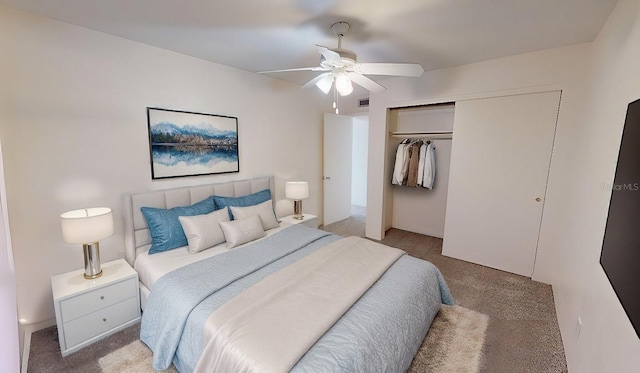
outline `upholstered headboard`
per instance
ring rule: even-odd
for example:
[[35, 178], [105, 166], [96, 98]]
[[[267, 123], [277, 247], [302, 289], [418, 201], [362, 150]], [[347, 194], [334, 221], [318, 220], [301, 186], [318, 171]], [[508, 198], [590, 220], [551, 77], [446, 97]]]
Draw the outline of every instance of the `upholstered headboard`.
[[139, 208], [146, 207], [163, 208], [167, 209], [179, 206], [187, 206], [201, 201], [212, 195], [231, 197], [238, 197], [250, 194], [266, 189], [271, 189], [272, 200], [275, 200], [275, 189], [273, 177], [265, 177], [248, 180], [236, 181], [215, 184], [209, 184], [190, 187], [185, 187], [134, 194], [124, 196], [124, 218], [125, 252], [126, 260], [133, 266], [137, 255], [152, 241], [147, 224]]

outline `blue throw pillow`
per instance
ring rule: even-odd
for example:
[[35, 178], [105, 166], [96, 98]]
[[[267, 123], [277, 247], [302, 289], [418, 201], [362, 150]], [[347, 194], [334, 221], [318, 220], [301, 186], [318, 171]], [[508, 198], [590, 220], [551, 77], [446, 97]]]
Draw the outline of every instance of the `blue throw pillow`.
[[178, 218], [180, 216], [190, 216], [206, 214], [215, 211], [215, 205], [212, 196], [191, 206], [177, 207], [169, 209], [163, 209], [147, 207], [142, 207], [141, 211], [147, 222], [152, 239], [152, 244], [148, 254], [152, 254], [169, 250], [179, 247], [186, 246], [188, 242]]
[[262, 203], [271, 199], [271, 193], [269, 189], [266, 189], [261, 191], [248, 195], [240, 197], [233, 197], [213, 196], [216, 205], [216, 209], [227, 208], [229, 215], [230, 219], [233, 220], [232, 212], [226, 207], [231, 206], [240, 207], [244, 207], [256, 205]]

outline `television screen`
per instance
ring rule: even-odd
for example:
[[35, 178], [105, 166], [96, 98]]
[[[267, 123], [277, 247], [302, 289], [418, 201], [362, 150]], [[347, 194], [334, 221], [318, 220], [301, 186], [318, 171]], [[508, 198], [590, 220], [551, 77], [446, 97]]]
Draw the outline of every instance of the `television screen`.
[[612, 191], [600, 262], [611, 284], [630, 320], [640, 338], [640, 100], [636, 100], [628, 105], [615, 176], [614, 184], [605, 186]]

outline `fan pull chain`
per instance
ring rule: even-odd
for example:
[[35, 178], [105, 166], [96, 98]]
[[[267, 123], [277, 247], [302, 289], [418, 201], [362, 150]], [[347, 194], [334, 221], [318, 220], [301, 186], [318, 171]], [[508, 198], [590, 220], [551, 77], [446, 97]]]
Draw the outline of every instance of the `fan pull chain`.
[[335, 113], [338, 114], [339, 114], [338, 101], [338, 93], [334, 83], [334, 97], [333, 108], [335, 109]]

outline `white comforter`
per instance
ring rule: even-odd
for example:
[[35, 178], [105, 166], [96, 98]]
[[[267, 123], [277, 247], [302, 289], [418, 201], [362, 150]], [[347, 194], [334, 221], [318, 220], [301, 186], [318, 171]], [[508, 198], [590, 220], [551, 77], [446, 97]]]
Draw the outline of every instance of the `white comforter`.
[[349, 237], [334, 242], [265, 278], [223, 305], [208, 318], [205, 327], [205, 338], [208, 342], [195, 371], [200, 373], [219, 372], [288, 372], [307, 351], [382, 275], [405, 252], [358, 237]]

